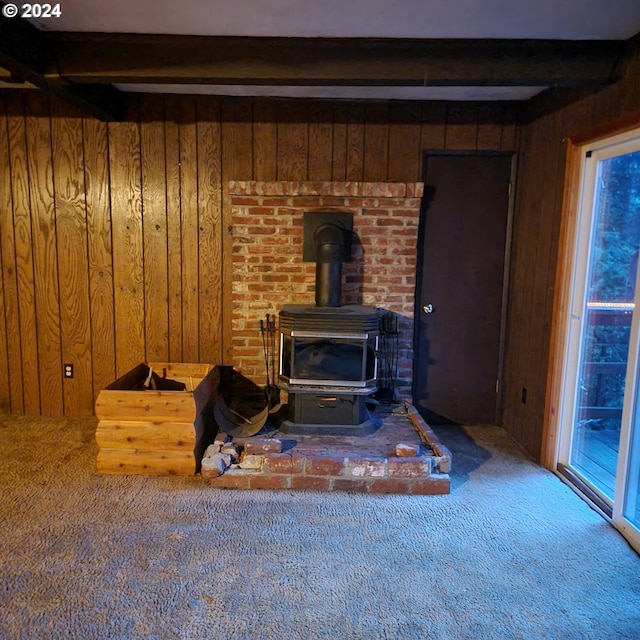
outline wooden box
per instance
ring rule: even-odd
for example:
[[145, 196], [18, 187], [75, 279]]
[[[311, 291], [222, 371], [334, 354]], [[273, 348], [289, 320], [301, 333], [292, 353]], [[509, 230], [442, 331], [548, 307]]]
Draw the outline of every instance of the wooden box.
[[[219, 382], [218, 368], [208, 364], [170, 363], [154, 362], [137, 366], [104, 389], [100, 391], [95, 406], [95, 413], [99, 421], [96, 432], [96, 438], [99, 448], [97, 459], [97, 471], [101, 473], [163, 475], [192, 475], [199, 472], [202, 457], [207, 445], [214, 440], [217, 428], [213, 416], [213, 408]], [[141, 388], [151, 370], [161, 377], [185, 383], [185, 391], [161, 391]]]

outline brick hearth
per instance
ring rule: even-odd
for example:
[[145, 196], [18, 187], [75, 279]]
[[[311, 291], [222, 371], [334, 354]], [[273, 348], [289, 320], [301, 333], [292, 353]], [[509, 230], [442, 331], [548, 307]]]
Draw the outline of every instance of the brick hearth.
[[269, 182], [230, 181], [227, 187], [233, 222], [233, 365], [243, 374], [260, 384], [264, 383], [265, 369], [259, 322], [267, 313], [276, 315], [284, 304], [314, 304], [315, 263], [303, 261], [303, 214], [312, 211], [344, 211], [353, 213], [354, 243], [352, 249], [352, 261], [343, 265], [343, 304], [360, 304], [380, 307], [394, 313], [398, 319], [399, 339], [398, 398], [410, 398], [413, 370], [413, 325], [419, 215], [423, 183], [351, 182]]
[[364, 437], [322, 436], [292, 436], [267, 430], [264, 435], [234, 439], [233, 443], [240, 452], [239, 462], [233, 464], [221, 475], [213, 477], [203, 460], [202, 474], [213, 487], [240, 489], [280, 489], [428, 495], [449, 494], [451, 455], [412, 406], [408, 405], [394, 407], [380, 407], [371, 415], [378, 427], [374, 434]]

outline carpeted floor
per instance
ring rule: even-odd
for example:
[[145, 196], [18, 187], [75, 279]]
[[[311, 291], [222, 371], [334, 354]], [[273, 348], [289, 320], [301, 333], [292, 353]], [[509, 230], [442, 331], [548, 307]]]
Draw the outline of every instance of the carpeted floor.
[[529, 460], [501, 428], [439, 428], [438, 436], [453, 452], [452, 495], [432, 497], [214, 490], [198, 478], [100, 476], [95, 473], [94, 420], [0, 419], [0, 639], [186, 639], [219, 638], [292, 640], [337, 639], [591, 639], [640, 637], [640, 559], [617, 532], [558, 479]]

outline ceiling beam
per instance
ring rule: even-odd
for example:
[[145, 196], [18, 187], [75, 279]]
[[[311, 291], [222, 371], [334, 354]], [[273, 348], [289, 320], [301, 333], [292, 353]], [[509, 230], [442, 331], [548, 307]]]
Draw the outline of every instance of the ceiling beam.
[[497, 40], [423, 40], [226, 37], [204, 37], [71, 33], [51, 33], [57, 64], [47, 71], [69, 82], [89, 83], [220, 84], [318, 86], [554, 86], [573, 87], [601, 85], [619, 78], [619, 63], [625, 52], [625, 41]]
[[55, 66], [55, 50], [49, 34], [41, 31], [21, 18], [8, 19], [0, 14], [0, 67], [6, 70], [11, 83], [28, 82], [37, 87], [72, 103], [83, 112], [88, 113], [101, 120], [107, 121], [120, 119], [122, 111], [122, 95], [116, 88], [104, 85], [96, 87], [70, 86], [68, 82], [60, 79], [47, 77], [46, 72]]

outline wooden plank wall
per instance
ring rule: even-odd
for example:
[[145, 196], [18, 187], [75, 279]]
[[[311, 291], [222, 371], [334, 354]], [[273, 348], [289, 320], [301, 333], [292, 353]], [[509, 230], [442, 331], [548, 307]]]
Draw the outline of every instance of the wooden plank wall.
[[[97, 391], [138, 363], [149, 360], [231, 364], [231, 251], [228, 210], [223, 201], [224, 183], [229, 180], [309, 180], [420, 181], [422, 150], [516, 150], [518, 133], [514, 107], [503, 104], [400, 104], [238, 99], [180, 96], [132, 96], [126, 121], [108, 125], [70, 111], [66, 106], [38, 92], [12, 91], [0, 95], [0, 256], [2, 271], [0, 306], [0, 413], [37, 415], [91, 415]], [[71, 380], [63, 378], [63, 363], [73, 363], [76, 375]]]
[[[538, 119], [521, 130], [514, 240], [512, 255], [512, 274], [505, 368], [503, 424], [536, 459], [540, 459], [543, 435], [548, 372], [550, 367], [550, 343], [558, 258], [567, 248], [559, 246], [559, 242], [567, 140], [575, 136], [583, 136], [595, 128], [613, 121], [630, 112], [640, 111], [640, 47], [636, 47], [628, 61], [624, 80], [583, 99]], [[527, 388], [527, 403], [522, 402], [522, 388]]]

